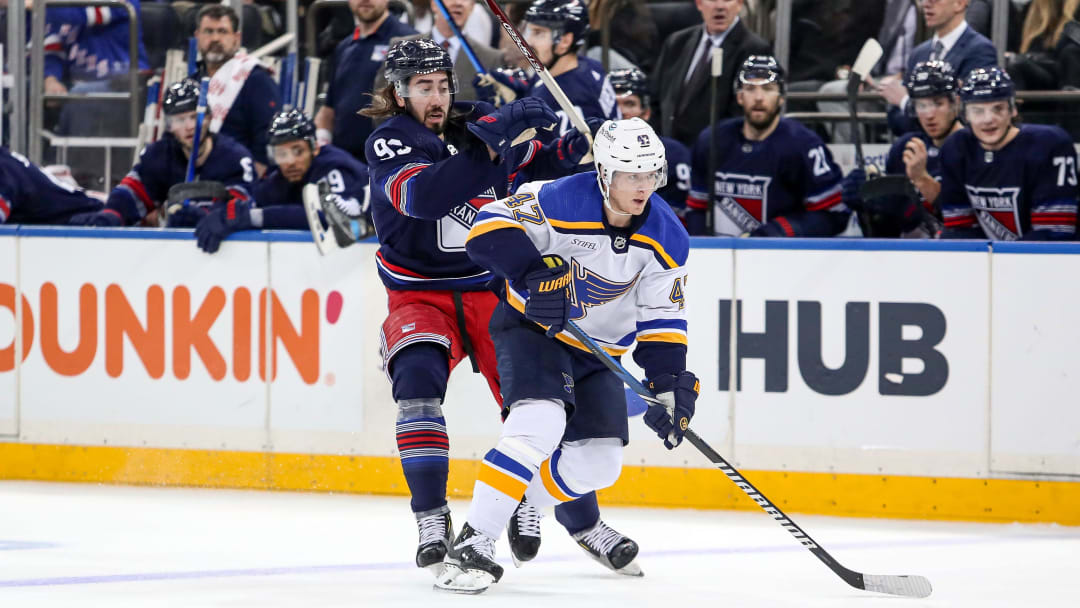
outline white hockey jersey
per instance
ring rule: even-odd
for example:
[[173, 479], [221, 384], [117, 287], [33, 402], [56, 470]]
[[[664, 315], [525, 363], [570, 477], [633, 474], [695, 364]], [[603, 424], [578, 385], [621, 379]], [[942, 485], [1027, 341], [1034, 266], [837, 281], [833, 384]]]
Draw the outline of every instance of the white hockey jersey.
[[[677, 217], [658, 195], [652, 196], [643, 221], [635, 231], [623, 234], [606, 226], [603, 216], [603, 202], [594, 171], [547, 182], [530, 182], [520, 187], [516, 195], [484, 205], [479, 212], [469, 235], [470, 240], [503, 228], [523, 230], [542, 255], [556, 254], [572, 266], [571, 292], [572, 308], [570, 318], [612, 355], [623, 355], [637, 342], [663, 342], [687, 345], [686, 301], [686, 262], [689, 245], [688, 235]], [[512, 306], [523, 314], [528, 293], [506, 281], [506, 300]], [[556, 336], [559, 340], [583, 350], [588, 349], [564, 330]]]

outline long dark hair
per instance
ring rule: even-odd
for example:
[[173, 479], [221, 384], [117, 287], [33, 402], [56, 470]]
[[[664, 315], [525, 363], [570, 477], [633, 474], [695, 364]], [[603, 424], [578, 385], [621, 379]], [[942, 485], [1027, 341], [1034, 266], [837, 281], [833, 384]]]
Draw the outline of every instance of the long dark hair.
[[377, 121], [380, 121], [396, 115], [406, 113], [406, 109], [398, 105], [394, 95], [395, 85], [391, 83], [373, 93], [369, 94], [372, 99], [370, 106], [360, 111], [359, 114]]

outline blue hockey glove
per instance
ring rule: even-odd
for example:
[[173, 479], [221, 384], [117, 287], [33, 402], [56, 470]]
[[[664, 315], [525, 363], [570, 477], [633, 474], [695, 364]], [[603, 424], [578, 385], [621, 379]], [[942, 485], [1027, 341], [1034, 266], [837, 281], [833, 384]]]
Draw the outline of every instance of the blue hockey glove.
[[754, 230], [749, 232], [747, 236], [756, 237], [786, 237], [791, 236], [784, 229], [778, 220], [783, 218], [777, 218], [773, 220], [765, 223]]
[[497, 69], [489, 72], [489, 76], [499, 85], [508, 89], [512, 92], [515, 98], [521, 98], [526, 96], [529, 92], [530, 88], [530, 84], [523, 70]]
[[209, 204], [200, 205], [192, 203], [187, 205], [174, 205], [174, 210], [169, 211], [166, 227], [171, 228], [189, 228], [196, 227], [202, 219], [209, 214], [211, 207]]
[[118, 227], [123, 225], [123, 217], [117, 212], [110, 209], [104, 209], [100, 211], [86, 212], [73, 215], [68, 221], [69, 225], [95, 226], [102, 227]]
[[682, 440], [695, 411], [695, 405], [700, 386], [699, 379], [692, 373], [685, 370], [676, 374], [664, 374], [650, 380], [647, 386], [664, 406], [650, 404], [643, 418], [645, 423], [663, 440], [666, 448], [670, 450], [679, 445]]
[[519, 137], [531, 138], [529, 131], [539, 128], [550, 129], [558, 122], [558, 116], [539, 98], [528, 97], [514, 101], [466, 126], [470, 132], [485, 143], [501, 157], [505, 157], [512, 146], [523, 142], [517, 141]]
[[525, 306], [525, 318], [548, 327], [546, 335], [552, 338], [565, 327], [570, 311], [569, 287], [571, 279], [571, 269], [560, 256], [548, 255], [543, 258], [546, 268], [527, 273], [525, 280], [530, 294]]
[[859, 211], [863, 209], [864, 204], [860, 194], [860, 187], [866, 180], [866, 171], [861, 167], [857, 167], [842, 179], [842, 201], [848, 208], [854, 211]]
[[235, 231], [254, 229], [250, 215], [250, 201], [242, 199], [233, 198], [223, 205], [215, 206], [198, 224], [195, 229], [195, 233], [198, 247], [208, 253], [214, 253], [219, 249], [221, 241]]
[[[591, 150], [590, 139], [574, 128], [570, 130], [556, 141], [556, 151], [560, 164], [567, 169], [572, 169], [581, 163]], [[592, 134], [595, 134], [604, 121], [598, 118], [590, 118], [586, 120]]]

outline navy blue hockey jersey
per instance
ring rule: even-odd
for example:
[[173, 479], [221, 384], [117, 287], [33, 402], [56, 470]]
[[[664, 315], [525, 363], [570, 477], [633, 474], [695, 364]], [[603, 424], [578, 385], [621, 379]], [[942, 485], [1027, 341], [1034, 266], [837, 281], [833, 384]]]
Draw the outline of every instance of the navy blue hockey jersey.
[[660, 137], [665, 148], [668, 176], [666, 186], [657, 192], [680, 218], [684, 218], [686, 213], [686, 200], [691, 188], [691, 167], [692, 159], [690, 149], [680, 142], [668, 137]]
[[103, 206], [100, 201], [86, 195], [82, 190], [60, 182], [19, 154], [10, 152], [5, 146], [0, 151], [0, 223], [25, 224], [65, 224], [73, 214], [100, 210]]
[[[618, 119], [621, 115], [619, 111], [614, 90], [601, 63], [586, 57], [578, 56], [579, 66], [574, 69], [555, 77], [555, 81], [559, 84], [569, 100], [585, 119], [596, 118], [603, 120]], [[562, 135], [573, 126], [539, 76], [534, 75], [529, 95], [543, 100], [559, 115], [561, 120], [557, 134]]]
[[1072, 239], [1076, 232], [1077, 206], [1077, 162], [1075, 148], [1067, 133], [1058, 126], [1028, 124], [1020, 126], [1020, 133], [1002, 149], [994, 152], [985, 150], [969, 129], [959, 131], [948, 138], [942, 148], [943, 180], [939, 199], [945, 223], [945, 236], [980, 236], [976, 226], [990, 240], [1043, 239]]
[[307, 229], [308, 225], [302, 198], [302, 189], [307, 184], [325, 182], [332, 193], [344, 199], [347, 207], [354, 207], [360, 212], [366, 212], [366, 190], [369, 179], [367, 166], [345, 151], [332, 145], [324, 145], [319, 150], [307, 172], [300, 182], [291, 183], [282, 174], [279, 168], [275, 167], [254, 185], [254, 204], [264, 210], [263, 228], [288, 228]]
[[[833, 236], [845, 229], [850, 212], [842, 201], [841, 172], [821, 138], [797, 121], [781, 118], [776, 129], [764, 141], [749, 141], [743, 135], [743, 118], [732, 118], [716, 125], [716, 143], [714, 230], [717, 235], [736, 236], [753, 231], [769, 223], [779, 229], [773, 232], [791, 237]], [[687, 205], [691, 213], [703, 219], [708, 205], [707, 181], [711, 130], [706, 128], [699, 137], [692, 152], [692, 183]], [[690, 221], [691, 233], [698, 233], [703, 222]]]
[[489, 272], [474, 263], [465, 252], [466, 238], [480, 207], [507, 195], [513, 185], [528, 179], [546, 179], [565, 169], [557, 166], [552, 146], [543, 146], [537, 139], [515, 147], [510, 158], [492, 162], [485, 144], [470, 134], [463, 125], [495, 110], [485, 102], [460, 102], [454, 104], [444, 140], [408, 115], [398, 115], [383, 122], [367, 140], [366, 151], [371, 183], [371, 211], [380, 244], [375, 260], [383, 282], [389, 289], [424, 289], [482, 290], [491, 277]]
[[[131, 225], [142, 219], [151, 211], [167, 201], [169, 187], [186, 180], [188, 160], [180, 144], [171, 133], [166, 133], [164, 137], [146, 147], [134, 167], [110, 193], [105, 208], [114, 211], [122, 217], [125, 225]], [[253, 159], [248, 150], [227, 135], [213, 135], [213, 148], [202, 165], [196, 168], [196, 180], [223, 182], [226, 187], [238, 188], [246, 197], [255, 178]]]

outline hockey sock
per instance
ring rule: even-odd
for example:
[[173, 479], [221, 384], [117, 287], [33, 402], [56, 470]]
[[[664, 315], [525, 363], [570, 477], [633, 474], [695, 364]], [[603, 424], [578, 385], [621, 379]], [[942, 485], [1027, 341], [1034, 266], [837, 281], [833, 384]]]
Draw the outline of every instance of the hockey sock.
[[501, 438], [496, 446], [485, 455], [480, 468], [467, 518], [467, 522], [475, 529], [492, 538], [498, 539], [540, 466], [558, 443], [565, 427], [565, 411], [561, 401], [526, 399], [514, 403], [503, 425]]
[[564, 526], [571, 535], [578, 533], [591, 528], [596, 525], [600, 518], [599, 508], [595, 491], [592, 491], [570, 502], [561, 503], [555, 507], [554, 511], [557, 521]]
[[446, 505], [446, 489], [448, 473], [448, 438], [439, 400], [433, 399], [413, 399], [399, 402], [399, 413], [396, 428], [397, 443], [403, 472], [411, 493], [411, 506], [414, 513], [429, 511]]

